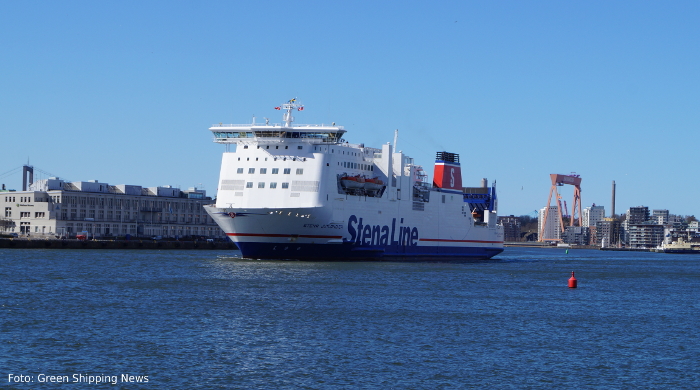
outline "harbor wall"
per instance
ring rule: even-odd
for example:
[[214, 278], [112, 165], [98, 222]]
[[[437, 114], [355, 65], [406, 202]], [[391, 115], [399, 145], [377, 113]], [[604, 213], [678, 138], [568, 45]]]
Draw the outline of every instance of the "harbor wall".
[[0, 238], [0, 248], [35, 249], [142, 249], [161, 249], [165, 250], [178, 249], [201, 250], [237, 250], [236, 245], [232, 242], [185, 241], [180, 241], [142, 240], [137, 239], [125, 240], [86, 240], [64, 239], [6, 239]]

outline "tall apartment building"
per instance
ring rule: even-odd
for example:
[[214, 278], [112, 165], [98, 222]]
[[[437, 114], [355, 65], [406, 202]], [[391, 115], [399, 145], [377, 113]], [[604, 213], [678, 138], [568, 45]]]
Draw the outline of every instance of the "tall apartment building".
[[649, 211], [648, 207], [644, 206], [639, 206], [637, 207], [631, 207], [626, 213], [626, 220], [630, 224], [637, 224], [645, 222], [650, 219]]
[[657, 209], [652, 211], [652, 218], [651, 218], [654, 223], [662, 225], [666, 225], [669, 224], [669, 211], [667, 210], [663, 210]]
[[[555, 206], [548, 206], [549, 210], [547, 218], [546, 228], [541, 237], [539, 237], [539, 241], [554, 240], [561, 240], [561, 232], [559, 226], [559, 209]], [[541, 234], [545, 219], [545, 213], [548, 207], [546, 207], [539, 210], [538, 223], [538, 234]]]
[[630, 248], [646, 248], [650, 249], [655, 248], [663, 242], [665, 229], [663, 225], [650, 223], [641, 223], [639, 224], [630, 224], [627, 234], [629, 238], [629, 244]]
[[615, 220], [612, 218], [604, 218], [603, 220], [598, 222], [595, 229], [596, 233], [596, 240], [598, 244], [602, 247], [610, 247], [617, 246], [620, 241], [621, 230], [621, 226], [620, 222]]
[[630, 244], [630, 238], [629, 234], [631, 225], [644, 223], [650, 220], [650, 216], [648, 207], [644, 206], [640, 206], [636, 207], [632, 207], [626, 211], [626, 218], [622, 226], [622, 232], [621, 236], [622, 240], [625, 244]]
[[169, 186], [145, 188], [133, 185], [111, 185], [97, 181], [77, 182], [66, 182], [56, 177], [32, 183], [27, 191], [0, 192], [0, 208], [3, 212], [3, 219], [0, 228], [4, 233], [15, 233], [34, 236], [53, 236], [74, 237], [76, 233], [86, 231], [90, 237], [144, 236], [222, 238], [226, 236], [201, 207], [213, 202], [204, 191], [194, 188], [184, 191]]
[[582, 210], [582, 226], [587, 227], [595, 227], [598, 221], [602, 221], [605, 217], [605, 211], [604, 206], [596, 206], [594, 203], [593, 205]]
[[502, 216], [498, 217], [498, 224], [502, 225], [504, 230], [504, 241], [509, 241], [513, 242], [516, 241], [520, 241], [521, 229], [521, 224], [519, 218], [512, 215], [508, 216]]

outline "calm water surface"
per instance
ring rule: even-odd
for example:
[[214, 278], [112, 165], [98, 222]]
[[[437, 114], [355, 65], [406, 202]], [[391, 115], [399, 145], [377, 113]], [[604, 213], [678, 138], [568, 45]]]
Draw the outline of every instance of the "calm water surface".
[[[119, 376], [117, 385], [76, 383], [71, 388], [132, 388], [391, 389], [526, 388], [691, 389], [700, 387], [700, 341], [698, 337], [700, 306], [700, 256], [579, 250], [507, 248], [496, 260], [461, 264], [356, 263], [247, 261], [237, 258], [238, 251], [0, 250], [0, 387], [19, 389], [62, 388], [66, 385], [38, 382], [39, 375]], [[121, 374], [148, 376], [148, 384], [121, 383]], [[9, 383], [8, 374], [32, 376], [34, 383]], [[567, 280], [574, 269], [580, 288], [567, 289]]]

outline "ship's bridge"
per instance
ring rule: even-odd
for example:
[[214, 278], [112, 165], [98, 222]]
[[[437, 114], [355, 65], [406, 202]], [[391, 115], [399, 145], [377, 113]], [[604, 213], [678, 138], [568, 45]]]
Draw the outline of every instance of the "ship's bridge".
[[341, 126], [313, 125], [300, 125], [288, 127], [277, 124], [259, 126], [248, 124], [244, 125], [228, 124], [219, 124], [212, 126], [209, 130], [214, 134], [214, 142], [225, 144], [256, 141], [261, 142], [269, 141], [278, 142], [289, 140], [303, 141], [316, 144], [331, 143], [338, 143], [341, 139], [346, 131]]
[[244, 124], [240, 125], [232, 124], [225, 125], [221, 123], [210, 128], [214, 136], [214, 142], [223, 144], [259, 142], [264, 143], [292, 141], [299, 141], [317, 144], [340, 143], [345, 130], [342, 126], [330, 125], [291, 125], [295, 118], [291, 115], [294, 110], [303, 111], [304, 106], [294, 98], [274, 109], [284, 111], [283, 124], [270, 124], [266, 117], [264, 125], [255, 123], [255, 117], [252, 124]]

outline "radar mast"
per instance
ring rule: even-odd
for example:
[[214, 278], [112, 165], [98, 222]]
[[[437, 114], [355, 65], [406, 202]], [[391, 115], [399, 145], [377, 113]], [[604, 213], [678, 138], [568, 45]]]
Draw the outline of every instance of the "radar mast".
[[292, 116], [292, 112], [295, 108], [299, 111], [304, 111], [304, 105], [299, 102], [298, 103], [296, 97], [288, 101], [280, 106], [275, 107], [276, 110], [283, 110], [287, 111], [283, 115], [283, 120], [285, 124], [285, 127], [291, 127], [291, 123], [294, 121], [294, 117]]

